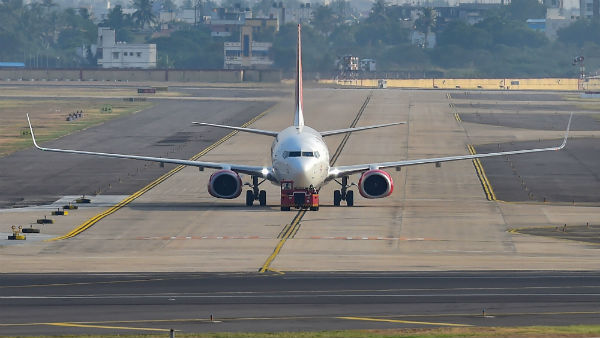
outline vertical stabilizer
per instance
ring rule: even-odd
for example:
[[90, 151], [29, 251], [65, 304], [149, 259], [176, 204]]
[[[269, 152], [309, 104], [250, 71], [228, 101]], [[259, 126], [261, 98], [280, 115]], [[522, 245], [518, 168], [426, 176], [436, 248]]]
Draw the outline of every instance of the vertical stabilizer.
[[297, 53], [296, 75], [295, 92], [295, 105], [294, 126], [299, 127], [304, 126], [303, 109], [302, 77], [301, 44], [301, 26], [302, 25], [298, 24], [298, 30]]

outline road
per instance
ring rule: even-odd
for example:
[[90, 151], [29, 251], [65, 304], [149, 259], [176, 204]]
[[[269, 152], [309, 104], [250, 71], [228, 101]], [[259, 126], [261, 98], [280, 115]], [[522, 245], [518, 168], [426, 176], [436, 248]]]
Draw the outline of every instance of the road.
[[503, 272], [483, 271], [478, 272], [310, 273], [290, 273], [286, 275], [176, 273], [74, 274], [6, 274], [0, 281], [0, 329], [3, 335], [114, 334], [149, 333], [173, 328], [186, 333], [225, 331], [276, 331], [435, 327], [500, 326], [597, 324], [600, 313], [597, 305], [600, 300], [600, 272]]

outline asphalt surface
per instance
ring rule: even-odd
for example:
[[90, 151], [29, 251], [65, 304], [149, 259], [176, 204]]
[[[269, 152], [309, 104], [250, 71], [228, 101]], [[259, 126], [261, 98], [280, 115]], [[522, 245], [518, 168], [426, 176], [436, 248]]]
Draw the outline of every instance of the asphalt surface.
[[[582, 138], [580, 139], [569, 139], [567, 146], [563, 151], [537, 153], [504, 157], [484, 158], [482, 162], [486, 175], [490, 182], [498, 199], [505, 201], [536, 201], [577, 203], [582, 202], [600, 202], [600, 156], [600, 140], [595, 138]], [[482, 153], [557, 146], [561, 140], [544, 140], [536, 142], [520, 142], [497, 144], [479, 145], [475, 146], [477, 152]]]
[[451, 97], [455, 99], [466, 100], [487, 100], [510, 101], [562, 101], [563, 99], [562, 95], [553, 93], [540, 93], [524, 92], [520, 93], [500, 92], [478, 91], [470, 91], [462, 93], [456, 92], [451, 93]]
[[538, 102], [528, 103], [503, 103], [499, 102], [489, 103], [469, 102], [471, 103], [454, 103], [455, 107], [459, 109], [467, 108], [472, 109], [490, 110], [490, 109], [521, 112], [522, 111], [565, 111], [569, 112], [574, 111], [581, 111], [582, 107], [572, 104], [546, 104]]
[[227, 331], [278, 331], [434, 327], [552, 325], [597, 324], [600, 313], [597, 305], [600, 300], [600, 273], [594, 272], [500, 272], [343, 273], [297, 273], [281, 275], [237, 274], [199, 274], [181, 273], [159, 274], [4, 274], [0, 280], [0, 331], [2, 335], [111, 334], [151, 333], [155, 330], [177, 329], [185, 333]]
[[[514, 128], [518, 128], [540, 130], [565, 130], [569, 119], [569, 113], [542, 114], [522, 113], [517, 114], [511, 113], [460, 113], [461, 121], [468, 122], [486, 124]], [[596, 131], [600, 130], [600, 114], [579, 114], [573, 119], [570, 130], [575, 131]]]
[[[43, 143], [45, 147], [84, 150], [187, 159], [230, 132], [224, 129], [192, 126], [191, 121], [200, 121], [240, 126], [274, 104], [263, 101], [244, 102], [224, 101], [210, 101], [196, 102], [189, 100], [156, 100], [155, 106], [137, 113], [112, 120], [82, 132], [71, 134], [54, 141]], [[132, 160], [108, 159], [89, 156], [43, 152], [31, 148], [0, 158], [0, 207], [14, 207], [32, 205], [47, 204], [65, 195], [92, 195], [99, 194], [124, 195], [132, 193], [174, 167], [168, 164], [161, 168], [159, 164]], [[36, 124], [36, 116], [31, 116], [34, 128], [44, 127]]]
[[600, 244], [600, 224], [588, 223], [585, 225], [572, 225], [572, 224], [554, 227], [533, 227], [516, 229], [516, 232], [524, 234], [549, 237], [589, 243], [596, 245]]

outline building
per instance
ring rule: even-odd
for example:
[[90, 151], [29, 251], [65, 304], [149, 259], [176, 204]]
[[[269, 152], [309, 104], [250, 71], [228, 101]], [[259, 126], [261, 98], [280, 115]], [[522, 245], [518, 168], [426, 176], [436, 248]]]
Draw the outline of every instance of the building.
[[546, 19], [527, 19], [526, 22], [527, 26], [531, 29], [536, 30], [541, 32], [545, 32], [546, 28]]
[[128, 44], [124, 42], [116, 42], [115, 35], [115, 31], [105, 27], [99, 27], [98, 32], [98, 40], [97, 51], [98, 65], [104, 68], [156, 68], [156, 44]]
[[554, 40], [557, 38], [557, 34], [558, 30], [567, 26], [568, 26], [579, 18], [579, 10], [575, 9], [553, 8], [548, 8], [546, 13], [545, 32], [546, 36], [550, 39]]
[[269, 18], [273, 18], [277, 19], [280, 25], [291, 23], [305, 24], [310, 23], [313, 13], [313, 9], [310, 3], [302, 3], [296, 8], [287, 8], [283, 6], [283, 1], [278, 3], [274, 3], [270, 9], [268, 14]]
[[418, 46], [422, 48], [435, 48], [437, 41], [436, 33], [432, 32], [426, 34], [417, 30], [412, 30], [410, 33], [410, 40], [412, 45]]
[[273, 65], [273, 61], [270, 56], [271, 43], [261, 42], [257, 42], [253, 40], [253, 26], [243, 26], [240, 31], [240, 42], [224, 42], [224, 69], [265, 69], [269, 68]]
[[246, 18], [244, 26], [249, 26], [253, 28], [253, 33], [257, 33], [262, 32], [266, 30], [271, 30], [275, 32], [279, 31], [279, 22], [277, 18]]
[[596, 19], [600, 18], [600, 0], [580, 0], [580, 17], [583, 18], [596, 18]]

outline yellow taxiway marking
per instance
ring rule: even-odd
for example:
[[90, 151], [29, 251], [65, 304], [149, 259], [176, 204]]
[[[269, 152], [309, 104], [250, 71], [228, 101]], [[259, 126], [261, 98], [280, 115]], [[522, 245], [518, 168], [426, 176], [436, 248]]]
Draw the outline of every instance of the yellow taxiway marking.
[[397, 323], [410, 324], [427, 325], [440, 326], [463, 327], [470, 327], [474, 325], [464, 324], [449, 323], [433, 322], [411, 321], [391, 319], [378, 318], [362, 317], [335, 317], [339, 319], [351, 320], [366, 321], [382, 322]]
[[71, 323], [45, 323], [45, 325], [56, 326], [71, 327], [92, 328], [109, 329], [126, 330], [147, 331], [151, 331], [170, 332], [170, 329], [152, 328], [127, 327], [117, 326], [92, 325], [85, 324]]
[[[486, 194], [487, 199], [491, 201], [496, 201], [496, 196], [490, 183], [485, 172], [480, 160], [477, 158], [473, 159], [473, 163], [476, 169], [478, 177], [479, 177], [483, 187]], [[472, 145], [468, 145], [469, 152], [473, 155], [477, 154], [476, 153], [475, 149]]]
[[[184, 168], [184, 165], [180, 165], [160, 177], [107, 210], [89, 219], [65, 235], [46, 240], [47, 241], [53, 241], [66, 239], [74, 237], [88, 229], [99, 221], [117, 211], [161, 183], [175, 174]], [[239, 131], [233, 131], [208, 147], [199, 153], [190, 158], [191, 161], [196, 160], [234, 136]], [[272, 108], [269, 108], [241, 126], [246, 127], [252, 124], [265, 115]]]
[[264, 273], [267, 271], [274, 271], [280, 273], [282, 272], [270, 268], [270, 265], [279, 253], [281, 249], [287, 240], [291, 236], [296, 233], [299, 227], [300, 221], [306, 212], [306, 210], [304, 209], [298, 212], [296, 216], [291, 223], [287, 225], [282, 232], [282, 235], [280, 240], [273, 252], [267, 259], [263, 265], [259, 270], [260, 273]]
[[[293, 316], [271, 317], [240, 317], [218, 318], [219, 321], [263, 321], [298, 320], [332, 318], [339, 319], [399, 323], [412, 323], [426, 325], [451, 326], [472, 326], [465, 324], [434, 322], [412, 321], [393, 319], [394, 318], [428, 318], [451, 317], [481, 317], [481, 313], [440, 313], [438, 314], [413, 314], [393, 315], [373, 317], [358, 317], [348, 316], [344, 317], [312, 316]], [[172, 323], [176, 322], [183, 323], [211, 323], [210, 319], [192, 318], [176, 318], [172, 319], [154, 319], [102, 321], [76, 322], [41, 322], [19, 323], [0, 323], [0, 327], [37, 326], [51, 325], [52, 326], [68, 326], [118, 328], [123, 326], [113, 326], [118, 324], [125, 325], [148, 323]], [[565, 312], [520, 312], [496, 313], [490, 314], [496, 317], [521, 316], [537, 316], [592, 315], [600, 314], [600, 311], [570, 311]], [[142, 330], [145, 328], [138, 328], [126, 327], [126, 329], [135, 329]], [[163, 330], [161, 329], [151, 329], [154, 330]]]

